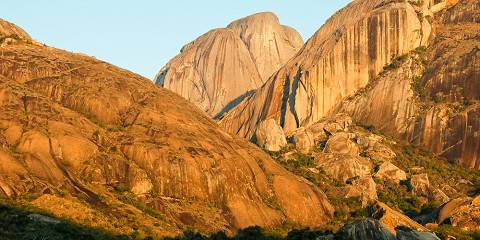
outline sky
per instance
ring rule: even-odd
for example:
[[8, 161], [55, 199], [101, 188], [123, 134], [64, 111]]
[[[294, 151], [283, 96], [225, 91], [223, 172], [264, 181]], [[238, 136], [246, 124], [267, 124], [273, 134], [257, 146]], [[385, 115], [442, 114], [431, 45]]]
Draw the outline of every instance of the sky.
[[33, 38], [50, 46], [74, 52], [84, 53], [137, 73], [152, 80], [162, 66], [179, 53], [181, 47], [213, 28], [224, 27], [234, 20], [259, 12], [269, 11], [275, 13], [279, 17], [281, 24], [293, 27], [301, 34], [305, 41], [312, 36], [331, 15], [348, 4], [349, 0], [200, 0], [51, 0], [2, 0], [0, 11], [0, 17], [18, 25], [28, 32]]

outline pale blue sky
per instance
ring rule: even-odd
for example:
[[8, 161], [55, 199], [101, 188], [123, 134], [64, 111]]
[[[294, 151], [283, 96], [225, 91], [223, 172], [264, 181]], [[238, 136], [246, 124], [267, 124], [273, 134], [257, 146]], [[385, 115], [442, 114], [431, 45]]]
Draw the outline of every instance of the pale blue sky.
[[151, 79], [164, 64], [178, 53], [181, 47], [212, 28], [223, 27], [233, 20], [261, 11], [272, 11], [279, 17], [282, 24], [291, 26], [298, 30], [306, 41], [323, 23], [326, 19], [339, 9], [347, 4], [351, 0], [204, 0], [170, 0], [166, 1], [160, 0], [45, 0], [2, 0], [0, 11], [0, 17], [18, 25], [31, 34], [33, 38], [48, 45], [76, 52], [82, 52], [96, 57], [132, 71]]

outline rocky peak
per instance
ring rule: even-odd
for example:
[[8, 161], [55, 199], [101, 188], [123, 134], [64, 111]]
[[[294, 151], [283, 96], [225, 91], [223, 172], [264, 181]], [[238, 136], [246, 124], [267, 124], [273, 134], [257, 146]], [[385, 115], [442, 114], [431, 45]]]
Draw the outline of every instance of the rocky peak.
[[270, 12], [262, 12], [237, 20], [229, 24], [228, 27], [236, 32], [245, 44], [249, 50], [261, 76], [262, 80], [266, 81], [269, 77], [293, 56], [303, 45], [303, 40], [297, 31], [290, 27], [281, 25], [277, 16]]
[[14, 24], [4, 20], [0, 18], [0, 45], [4, 45], [23, 40], [24, 41], [32, 41], [31, 37], [25, 31]]
[[290, 27], [280, 25], [278, 18], [272, 13], [258, 13], [233, 22], [228, 27], [211, 30], [183, 47], [180, 53], [162, 68], [156, 77], [156, 84], [173, 91], [179, 94], [199, 107], [213, 117], [218, 117], [252, 94], [254, 90], [262, 85], [271, 74], [279, 68], [301, 48], [303, 41], [298, 33]]
[[310, 125], [323, 117], [340, 101], [366, 85], [382, 71], [384, 66], [390, 64], [395, 57], [405, 54], [418, 47], [425, 45], [429, 39], [431, 28], [430, 23], [419, 14], [414, 6], [407, 2], [372, 0], [359, 0], [351, 3], [328, 20], [305, 45], [295, 57], [290, 60], [280, 69], [252, 96], [233, 109], [222, 119], [221, 124], [229, 131], [248, 138], [253, 134], [253, 130], [263, 119], [276, 118], [287, 133], [299, 127]]

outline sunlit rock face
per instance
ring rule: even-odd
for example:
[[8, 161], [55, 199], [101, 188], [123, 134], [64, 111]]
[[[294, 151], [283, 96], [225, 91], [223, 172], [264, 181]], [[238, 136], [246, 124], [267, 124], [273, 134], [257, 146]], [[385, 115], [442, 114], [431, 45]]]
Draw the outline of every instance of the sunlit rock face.
[[480, 23], [479, 15], [480, 3], [472, 0], [446, 1], [444, 5], [423, 0], [423, 5], [414, 2], [404, 3], [361, 0], [353, 2], [335, 15], [310, 39], [302, 50], [270, 79], [264, 86], [229, 112], [219, 123], [230, 132], [249, 138], [263, 118], [277, 118], [287, 136], [296, 128], [310, 125], [325, 116], [332, 117], [339, 113], [347, 113], [357, 122], [372, 127], [392, 136], [426, 148], [466, 167], [480, 169], [480, 126], [479, 113], [480, 87], [479, 83], [480, 49], [479, 41]]
[[480, 109], [478, 103], [480, 99], [480, 28], [478, 16], [480, 12], [480, 2], [466, 0], [460, 2], [453, 7], [436, 14], [434, 23], [435, 34], [430, 43], [428, 48], [412, 53], [402, 62], [398, 63], [395, 69], [390, 69], [383, 74], [375, 81], [354, 96], [345, 99], [333, 109], [333, 113], [340, 112], [350, 114], [357, 122], [373, 126], [377, 129], [396, 137], [424, 147], [466, 167], [480, 169]]
[[[22, 41], [0, 48], [0, 196], [15, 199], [30, 194], [74, 194], [89, 203], [108, 209], [113, 192], [105, 193], [118, 184], [163, 214], [170, 227], [189, 225], [209, 232], [253, 226], [279, 226], [287, 220], [309, 226], [323, 225], [333, 217], [333, 209], [323, 192], [305, 180], [294, 175], [276, 163], [259, 148], [242, 139], [232, 137], [220, 129], [218, 125], [192, 104], [168, 90], [159, 88], [143, 77], [90, 57]], [[227, 32], [228, 41], [234, 39], [232, 30], [221, 30]], [[179, 217], [189, 213], [188, 222]]]
[[31, 40], [31, 38], [28, 33], [25, 32], [25, 31], [14, 24], [4, 20], [0, 18], [0, 38], [4, 39], [5, 38], [14, 38], [27, 40]]
[[218, 117], [238, 103], [244, 98], [252, 94], [254, 90], [261, 86], [271, 74], [285, 64], [303, 45], [303, 41], [300, 35], [294, 29], [280, 24], [278, 18], [272, 13], [266, 12], [252, 15], [232, 22], [227, 28], [215, 29], [205, 34], [183, 47], [180, 53], [162, 68], [156, 77], [156, 84], [175, 92], [196, 105], [213, 117]]
[[330, 18], [325, 25], [320, 28], [293, 59], [278, 71], [255, 93], [229, 112], [221, 121], [221, 125], [230, 132], [249, 138], [253, 133], [257, 125], [263, 120], [269, 118], [276, 118], [287, 133], [299, 127], [309, 125], [319, 120], [338, 103], [344, 98], [352, 94], [377, 76], [384, 66], [390, 64], [393, 58], [405, 54], [418, 47], [426, 44], [429, 38], [431, 29], [430, 24], [421, 17], [410, 3], [404, 2], [390, 2], [378, 0], [360, 0], [353, 2]]

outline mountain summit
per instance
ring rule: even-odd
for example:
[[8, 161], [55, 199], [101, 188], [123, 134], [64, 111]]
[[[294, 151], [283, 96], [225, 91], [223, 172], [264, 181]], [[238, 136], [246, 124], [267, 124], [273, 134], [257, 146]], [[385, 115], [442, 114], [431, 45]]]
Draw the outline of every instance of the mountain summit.
[[278, 18], [272, 13], [266, 12], [256, 14], [234, 21], [225, 28], [211, 30], [183, 47], [180, 53], [162, 68], [156, 77], [156, 84], [179, 94], [199, 107], [213, 117], [218, 116], [231, 108], [263, 84], [270, 75], [277, 70], [297, 52], [303, 45], [303, 41], [300, 35], [294, 29], [280, 24]]

